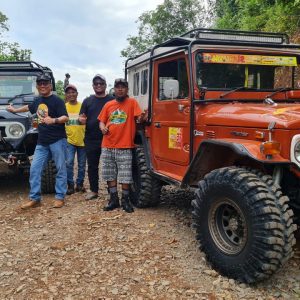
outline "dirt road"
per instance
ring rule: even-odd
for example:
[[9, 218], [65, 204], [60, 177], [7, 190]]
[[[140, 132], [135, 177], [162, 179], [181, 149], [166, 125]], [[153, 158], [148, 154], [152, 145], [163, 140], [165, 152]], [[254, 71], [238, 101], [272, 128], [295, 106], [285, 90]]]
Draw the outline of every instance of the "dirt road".
[[296, 250], [296, 255], [288, 264], [269, 280], [255, 285], [249, 286], [221, 276], [209, 267], [203, 255], [198, 249], [191, 223], [191, 216], [188, 209], [181, 209], [178, 204], [174, 206], [174, 193], [164, 192], [164, 204], [154, 209], [138, 209], [132, 214], [127, 214], [120, 210], [109, 212], [102, 211], [105, 201], [105, 193], [103, 188], [101, 197], [96, 201], [84, 202], [82, 194], [75, 194], [67, 198], [66, 206], [60, 209], [52, 209], [52, 196], [45, 196], [41, 207], [24, 212], [19, 209], [20, 202], [28, 197], [28, 181], [5, 176], [0, 179], [0, 299], [212, 299], [300, 299], [300, 246]]

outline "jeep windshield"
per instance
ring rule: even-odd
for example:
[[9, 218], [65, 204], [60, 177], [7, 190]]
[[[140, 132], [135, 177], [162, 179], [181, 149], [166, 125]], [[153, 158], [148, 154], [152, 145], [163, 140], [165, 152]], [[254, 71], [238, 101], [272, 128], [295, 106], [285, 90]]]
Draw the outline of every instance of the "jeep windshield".
[[196, 57], [196, 75], [197, 85], [199, 89], [204, 88], [211, 90], [229, 91], [222, 94], [223, 96], [231, 94], [237, 91], [273, 91], [286, 90], [299, 87], [295, 78], [298, 73], [297, 56], [291, 56], [258, 55], [236, 54], [214, 53], [198, 53]]
[[27, 95], [31, 94], [38, 95], [38, 93], [36, 89], [36, 76], [32, 75], [20, 75], [16, 74], [14, 75], [0, 74], [0, 98], [11, 98], [16, 96], [17, 95], [21, 95], [25, 94]]

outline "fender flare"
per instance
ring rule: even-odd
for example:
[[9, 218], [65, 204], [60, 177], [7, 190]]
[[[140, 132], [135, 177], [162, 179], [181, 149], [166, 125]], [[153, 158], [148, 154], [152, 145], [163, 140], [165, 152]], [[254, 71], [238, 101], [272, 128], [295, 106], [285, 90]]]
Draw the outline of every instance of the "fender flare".
[[195, 155], [187, 170], [187, 171], [182, 180], [181, 187], [192, 186], [196, 186], [199, 180], [200, 180], [208, 173], [212, 170], [228, 166], [237, 165], [262, 166], [266, 164], [271, 165], [289, 165], [292, 163], [278, 154], [271, 159], [267, 159], [264, 155], [260, 153], [260, 147], [261, 143], [260, 141], [238, 140], [233, 140], [205, 140], [201, 142]]

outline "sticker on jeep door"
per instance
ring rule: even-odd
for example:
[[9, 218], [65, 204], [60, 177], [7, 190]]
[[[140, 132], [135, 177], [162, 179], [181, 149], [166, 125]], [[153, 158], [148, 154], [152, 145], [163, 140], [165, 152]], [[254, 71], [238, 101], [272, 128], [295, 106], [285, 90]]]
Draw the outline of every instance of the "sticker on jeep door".
[[168, 137], [168, 141], [169, 139], [168, 146], [171, 149], [182, 149], [182, 135], [183, 131], [182, 128], [170, 127], [169, 126]]

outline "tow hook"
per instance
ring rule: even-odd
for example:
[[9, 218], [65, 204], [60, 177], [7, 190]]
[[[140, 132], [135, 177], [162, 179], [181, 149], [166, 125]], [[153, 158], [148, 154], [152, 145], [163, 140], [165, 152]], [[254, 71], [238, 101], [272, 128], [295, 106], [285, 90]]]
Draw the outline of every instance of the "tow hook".
[[7, 159], [0, 155], [0, 160], [1, 160], [6, 163], [10, 166], [12, 166], [16, 164], [17, 162], [17, 157], [13, 156], [14, 155], [9, 155]]

